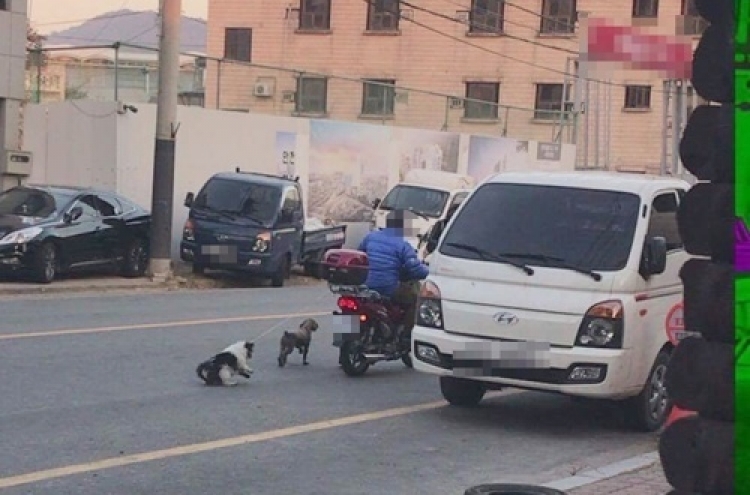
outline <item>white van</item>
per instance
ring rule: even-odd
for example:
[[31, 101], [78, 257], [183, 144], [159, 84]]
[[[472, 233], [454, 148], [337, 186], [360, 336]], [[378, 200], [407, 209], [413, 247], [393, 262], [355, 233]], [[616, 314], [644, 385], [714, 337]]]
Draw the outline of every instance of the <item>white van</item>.
[[678, 179], [604, 172], [511, 172], [491, 176], [472, 192], [449, 223], [430, 261], [430, 275], [422, 287], [412, 339], [415, 370], [439, 375], [443, 396], [452, 405], [471, 406], [479, 403], [487, 390], [509, 387], [560, 393], [572, 396], [621, 401], [634, 425], [649, 432], [660, 428], [672, 407], [664, 388], [665, 369], [674, 343], [669, 339], [682, 329], [682, 284], [678, 273], [689, 256], [684, 249], [677, 230], [676, 211], [690, 184]]
[[[406, 173], [403, 181], [394, 186], [382, 200], [376, 200], [373, 205], [375, 209], [375, 228], [384, 228], [386, 217], [389, 211], [396, 209], [413, 211], [415, 218], [413, 228], [418, 231], [420, 235], [424, 234], [439, 220], [445, 218], [447, 212], [453, 204], [459, 203], [467, 197], [475, 184], [474, 180], [471, 176], [436, 170], [413, 169]], [[417, 249], [421, 248], [419, 236], [410, 236], [407, 240]]]

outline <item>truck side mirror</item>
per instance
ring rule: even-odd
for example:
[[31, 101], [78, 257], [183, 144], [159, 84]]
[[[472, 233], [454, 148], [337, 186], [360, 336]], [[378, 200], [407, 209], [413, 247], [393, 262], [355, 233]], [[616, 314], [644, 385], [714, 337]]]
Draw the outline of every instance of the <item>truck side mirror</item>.
[[194, 195], [192, 192], [188, 192], [186, 195], [184, 202], [184, 206], [190, 208], [192, 205], [194, 201]]
[[381, 202], [381, 199], [379, 198], [375, 198], [372, 202], [372, 207], [373, 209], [377, 209]]
[[663, 273], [666, 269], [667, 255], [667, 245], [665, 237], [650, 237], [645, 243], [639, 271], [644, 278]]

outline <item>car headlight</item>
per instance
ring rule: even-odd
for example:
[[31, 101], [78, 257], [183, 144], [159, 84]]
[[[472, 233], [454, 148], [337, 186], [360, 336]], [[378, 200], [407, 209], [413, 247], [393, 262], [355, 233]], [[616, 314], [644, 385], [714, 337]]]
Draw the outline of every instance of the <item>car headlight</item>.
[[9, 233], [0, 240], [0, 245], [23, 244], [27, 243], [35, 238], [42, 233], [43, 229], [39, 227], [31, 227]]
[[260, 253], [264, 253], [270, 249], [271, 241], [271, 234], [266, 232], [267, 233], [262, 233], [257, 236], [252, 247], [252, 251]]
[[576, 340], [575, 345], [587, 347], [604, 348], [622, 348], [624, 339], [623, 308], [621, 301], [604, 301], [593, 306], [588, 310], [581, 323]]

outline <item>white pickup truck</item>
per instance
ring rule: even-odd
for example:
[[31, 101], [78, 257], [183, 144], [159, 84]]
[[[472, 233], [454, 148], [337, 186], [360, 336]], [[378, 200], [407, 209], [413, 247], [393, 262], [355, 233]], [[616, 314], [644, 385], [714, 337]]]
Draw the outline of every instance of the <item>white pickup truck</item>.
[[472, 192], [449, 222], [430, 261], [430, 275], [422, 286], [412, 338], [414, 370], [439, 375], [442, 394], [451, 405], [475, 406], [488, 390], [510, 387], [620, 402], [635, 427], [652, 432], [662, 426], [672, 406], [665, 388], [665, 372], [678, 334], [684, 330], [680, 270], [688, 258], [677, 228], [676, 212], [690, 184], [673, 178], [597, 172], [505, 173], [490, 177]]
[[[393, 187], [382, 200], [376, 200], [373, 204], [375, 211], [375, 228], [384, 228], [387, 214], [392, 210], [408, 210], [414, 213], [416, 217], [414, 228], [418, 231], [420, 235], [424, 234], [439, 220], [445, 218], [447, 212], [453, 204], [459, 203], [466, 198], [475, 184], [473, 177], [467, 175], [435, 170], [414, 169], [406, 173], [404, 180]], [[412, 236], [407, 239], [417, 250], [420, 246], [420, 237]]]

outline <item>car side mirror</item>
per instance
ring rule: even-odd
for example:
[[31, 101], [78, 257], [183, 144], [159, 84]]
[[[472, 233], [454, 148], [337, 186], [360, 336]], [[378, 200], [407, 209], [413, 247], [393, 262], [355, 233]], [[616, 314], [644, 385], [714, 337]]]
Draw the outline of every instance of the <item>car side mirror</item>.
[[379, 198], [375, 198], [372, 202], [371, 204], [373, 209], [377, 209], [381, 202], [381, 199]]
[[667, 245], [665, 237], [652, 237], [647, 240], [644, 246], [639, 273], [645, 278], [662, 273], [666, 270], [667, 256]]
[[184, 202], [184, 206], [190, 208], [192, 205], [194, 201], [194, 195], [192, 192], [188, 192], [186, 195]]
[[69, 224], [79, 219], [83, 215], [83, 210], [81, 206], [76, 206], [64, 215], [64, 222]]

